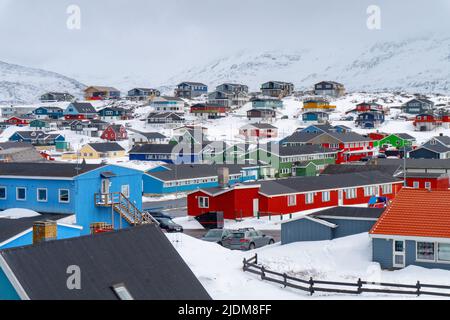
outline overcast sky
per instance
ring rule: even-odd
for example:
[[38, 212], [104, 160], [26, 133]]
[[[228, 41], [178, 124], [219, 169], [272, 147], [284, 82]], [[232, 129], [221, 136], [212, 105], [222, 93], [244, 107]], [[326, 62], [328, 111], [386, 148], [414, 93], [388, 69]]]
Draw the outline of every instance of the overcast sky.
[[[116, 78], [137, 75], [151, 79], [166, 79], [180, 71], [216, 58], [244, 50], [293, 50], [321, 46], [326, 50], [332, 50], [335, 45], [350, 47], [385, 40], [398, 40], [410, 36], [422, 35], [430, 32], [450, 34], [450, 0], [425, 1], [421, 0], [280, 0], [274, 1], [252, 0], [94, 0], [0, 0], [0, 61], [47, 69], [84, 80], [91, 76]], [[381, 7], [381, 30], [371, 31], [366, 27], [367, 7], [374, 4]], [[70, 4], [77, 4], [81, 10], [81, 30], [70, 30], [65, 26], [69, 15], [65, 12]]]

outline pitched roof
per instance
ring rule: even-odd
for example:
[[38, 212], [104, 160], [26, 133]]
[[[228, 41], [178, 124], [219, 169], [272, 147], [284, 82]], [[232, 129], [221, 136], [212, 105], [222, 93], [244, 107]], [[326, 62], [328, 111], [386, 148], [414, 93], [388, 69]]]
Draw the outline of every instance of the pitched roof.
[[194, 86], [206, 86], [205, 84], [198, 82], [183, 82], [178, 85], [179, 86], [185, 84], [191, 85]]
[[[407, 169], [450, 169], [450, 159], [416, 159], [410, 158], [406, 160], [406, 165]], [[404, 159], [377, 159], [378, 165], [395, 165], [403, 168]]]
[[[118, 231], [42, 243], [25, 247], [2, 250], [0, 254], [19, 282], [27, 296], [32, 300], [117, 300], [118, 298], [112, 287], [121, 283], [135, 300], [210, 300], [209, 295], [170, 242], [157, 226], [152, 224], [134, 227]], [[83, 278], [81, 290], [67, 290], [67, 268], [71, 265], [77, 265], [81, 269]]]
[[403, 188], [396, 196], [393, 201], [370, 231], [370, 235], [389, 235], [417, 237], [450, 238], [450, 190], [440, 191], [431, 191], [420, 189]]
[[163, 165], [169, 170], [154, 172], [147, 172], [147, 175], [151, 176], [164, 181], [169, 181], [189, 179], [207, 177], [213, 177], [218, 176], [218, 172], [219, 168], [228, 167], [230, 174], [239, 174], [244, 167], [244, 165], [224, 164], [226, 165], [206, 164], [181, 164], [179, 165]]
[[103, 86], [90, 86], [85, 89], [86, 92], [86, 90], [91, 88], [96, 90], [99, 91], [119, 91], [119, 90], [113, 87]]
[[[325, 148], [319, 145], [299, 145], [297, 146], [280, 146], [269, 152], [282, 156], [308, 155], [312, 154], [335, 153], [337, 152], [333, 150]], [[261, 148], [261, 149], [265, 150], [269, 150], [266, 148]]]
[[[199, 144], [194, 145], [182, 144], [144, 144], [142, 145], [137, 145], [132, 148], [129, 152], [129, 154], [173, 154], [175, 147], [177, 152], [180, 154], [186, 153], [187, 154], [196, 151], [201, 151], [204, 146]], [[198, 146], [198, 150], [196, 149]]]
[[132, 129], [129, 129], [129, 131], [139, 134], [146, 137], [148, 139], [165, 139], [168, 138], [164, 135], [158, 132], [144, 132]]
[[282, 143], [306, 143], [317, 137], [321, 135], [323, 133], [311, 133], [298, 131], [296, 132], [295, 132], [290, 136], [282, 140]]
[[97, 113], [95, 109], [92, 105], [91, 103], [83, 103], [75, 102], [70, 105], [73, 107], [80, 113]]
[[34, 148], [34, 147], [31, 143], [25, 142], [3, 142], [1, 143], [0, 144], [0, 150], [5, 150], [15, 148]]
[[341, 207], [336, 207], [324, 210], [311, 214], [311, 216], [318, 217], [324, 217], [345, 218], [359, 218], [378, 219], [384, 211], [384, 208], [378, 208], [356, 207], [349, 207], [339, 206]]
[[394, 135], [404, 140], [416, 140], [415, 137], [412, 136], [406, 133], [395, 133]]
[[347, 133], [331, 132], [330, 131], [325, 133], [341, 142], [345, 143], [348, 142], [355, 142], [368, 141], [372, 141], [369, 137], [365, 137], [355, 132], [345, 132]]
[[326, 175], [341, 174], [358, 172], [377, 171], [384, 172], [389, 174], [393, 176], [397, 171], [402, 168], [402, 162], [397, 162], [388, 164], [342, 164], [338, 165], [334, 164], [329, 165], [322, 171], [321, 175]]
[[162, 119], [169, 118], [173, 120], [183, 120], [182, 114], [175, 113], [171, 112], [166, 112], [162, 113], [152, 112], [154, 113], [150, 113], [147, 117], [147, 119], [153, 118], [156, 119]]
[[55, 221], [67, 217], [67, 215], [53, 214], [41, 214], [41, 215], [30, 217], [14, 219], [4, 218], [0, 218], [0, 243], [1, 243], [27, 230], [32, 227], [35, 222], [40, 221], [50, 220]]
[[271, 196], [286, 194], [292, 194], [304, 192], [308, 192], [318, 190], [326, 190], [351, 187], [399, 182], [401, 181], [388, 174], [377, 171], [370, 171], [368, 172], [363, 172], [324, 176], [306, 177], [297, 177], [277, 180], [261, 181], [257, 183], [261, 185], [260, 192], [266, 195]]
[[240, 128], [243, 129], [251, 128], [262, 129], [276, 129], [278, 128], [270, 124], [262, 123], [256, 123], [252, 124], [248, 124]]
[[36, 177], [49, 177], [72, 178], [80, 174], [91, 171], [104, 166], [105, 165], [93, 164], [76, 164], [70, 163], [48, 162], [26, 162], [22, 163], [14, 162], [10, 162], [6, 163], [2, 163], [0, 167], [0, 176]]
[[92, 147], [95, 151], [100, 152], [122, 151], [126, 150], [125, 149], [117, 143], [113, 142], [107, 142], [105, 143], [89, 143], [88, 145]]

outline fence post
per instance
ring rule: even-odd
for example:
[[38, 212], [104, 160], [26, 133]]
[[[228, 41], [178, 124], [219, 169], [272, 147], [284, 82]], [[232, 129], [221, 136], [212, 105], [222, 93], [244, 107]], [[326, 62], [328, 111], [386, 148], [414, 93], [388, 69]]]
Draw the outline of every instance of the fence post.
[[309, 290], [311, 297], [314, 293], [314, 281], [312, 277], [310, 277], [309, 283], [310, 285]]
[[255, 254], [255, 264], [258, 264], [258, 256], [259, 255]]
[[357, 289], [358, 294], [361, 294], [362, 292], [362, 282], [361, 278], [359, 278], [357, 283], [358, 287], [358, 291]]
[[287, 277], [286, 273], [283, 274], [284, 282], [284, 288], [288, 287], [287, 286]]
[[269, 221], [271, 221], [271, 213], [270, 212], [268, 213], [269, 217]]
[[421, 294], [420, 290], [421, 288], [420, 281], [417, 281], [416, 287], [417, 289], [417, 296], [420, 296]]
[[245, 257], [243, 260], [243, 270], [245, 273], [246, 269], [247, 261]]
[[265, 278], [265, 270], [264, 265], [261, 269], [261, 279], [264, 280]]

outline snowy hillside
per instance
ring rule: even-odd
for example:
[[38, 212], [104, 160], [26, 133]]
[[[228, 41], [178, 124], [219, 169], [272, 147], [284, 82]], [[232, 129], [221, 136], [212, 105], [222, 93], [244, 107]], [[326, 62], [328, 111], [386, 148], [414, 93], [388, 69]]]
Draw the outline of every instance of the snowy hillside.
[[314, 83], [323, 80], [334, 80], [344, 83], [349, 91], [377, 91], [394, 90], [426, 93], [433, 92], [450, 93], [450, 38], [422, 37], [413, 38], [399, 42], [383, 42], [367, 47], [362, 46], [358, 49], [351, 50], [347, 48], [327, 47], [325, 43], [321, 47], [305, 49], [297, 52], [275, 51], [260, 53], [245, 52], [215, 60], [203, 66], [192, 68], [170, 79], [166, 83], [172, 85], [186, 80], [200, 81], [212, 86], [228, 81], [248, 84], [252, 90], [258, 90], [261, 83], [270, 80], [279, 80], [293, 82], [298, 90], [311, 89]]
[[78, 97], [81, 95], [82, 90], [86, 86], [75, 80], [53, 72], [6, 63], [0, 61], [0, 104], [32, 103], [38, 101], [40, 95], [49, 91], [68, 92]]

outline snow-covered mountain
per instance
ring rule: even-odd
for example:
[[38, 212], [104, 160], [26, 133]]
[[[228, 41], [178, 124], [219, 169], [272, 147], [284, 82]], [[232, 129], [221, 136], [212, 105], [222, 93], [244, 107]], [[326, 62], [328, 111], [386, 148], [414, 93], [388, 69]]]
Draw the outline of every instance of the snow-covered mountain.
[[252, 90], [259, 90], [258, 86], [263, 82], [271, 80], [289, 81], [294, 83], [299, 90], [310, 89], [314, 83], [323, 80], [332, 80], [344, 83], [349, 91], [366, 91], [397, 90], [426, 93], [433, 92], [450, 93], [450, 38], [426, 37], [418, 37], [398, 42], [383, 42], [370, 46], [356, 46], [350, 49], [346, 48], [328, 47], [325, 42], [322, 47], [305, 49], [300, 51], [274, 51], [259, 53], [245, 52], [215, 60], [203, 66], [192, 68], [169, 79], [166, 83], [172, 85], [182, 81], [200, 81], [213, 86], [217, 85], [223, 82], [238, 82], [248, 84]]
[[32, 103], [38, 101], [40, 96], [44, 93], [51, 91], [64, 92], [68, 92], [79, 97], [86, 86], [75, 80], [57, 73], [3, 62], [0, 61], [0, 104]]

